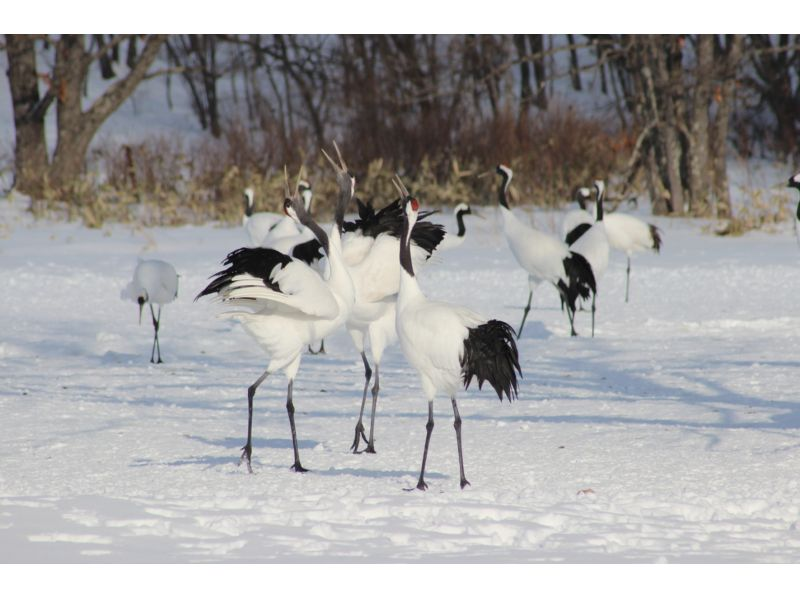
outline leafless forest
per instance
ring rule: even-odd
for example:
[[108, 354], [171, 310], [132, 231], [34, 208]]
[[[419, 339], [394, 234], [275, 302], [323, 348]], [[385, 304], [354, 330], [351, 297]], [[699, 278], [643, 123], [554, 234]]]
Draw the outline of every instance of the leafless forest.
[[[295, 173], [302, 164], [323, 198], [326, 183], [318, 151], [336, 138], [358, 178], [360, 196], [391, 199], [390, 175], [400, 171], [429, 203], [491, 202], [491, 179], [476, 176], [502, 161], [514, 166], [516, 200], [553, 206], [570, 200], [572, 188], [600, 177], [611, 181], [611, 196], [643, 195], [649, 197], [656, 213], [727, 217], [731, 210], [727, 167], [731, 157], [764, 157], [799, 164], [800, 92], [800, 35], [306, 35], [96, 35], [49, 36], [5, 35], [2, 42], [14, 111], [13, 155], [7, 160], [17, 190], [93, 223], [130, 216], [132, 205], [150, 202], [159, 207], [159, 221], [237, 217], [241, 188], [253, 185], [264, 210], [278, 205], [283, 165]], [[163, 84], [163, 110], [174, 108], [175, 89], [181, 85], [204, 136], [201, 144], [157, 135], [142, 142], [98, 147], [92, 143], [101, 126], [144, 81]], [[57, 143], [45, 142], [45, 118], [55, 112]], [[90, 78], [99, 75], [106, 84], [93, 98], [88, 92]]]

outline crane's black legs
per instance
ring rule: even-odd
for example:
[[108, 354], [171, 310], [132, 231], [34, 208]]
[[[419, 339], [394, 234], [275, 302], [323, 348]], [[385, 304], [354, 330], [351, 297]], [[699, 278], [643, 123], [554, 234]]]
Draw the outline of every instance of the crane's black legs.
[[355, 453], [359, 452], [358, 449], [360, 441], [363, 438], [366, 443], [368, 441], [364, 432], [363, 419], [363, 415], [369, 383], [371, 378], [372, 372], [365, 354], [362, 350], [361, 355], [364, 364], [365, 380], [361, 408], [358, 421], [355, 428], [355, 435], [353, 443], [350, 448]]
[[416, 488], [423, 491], [427, 489], [427, 485], [424, 480], [424, 475], [426, 464], [428, 450], [431, 436], [434, 425], [433, 416], [433, 402], [429, 400], [428, 409], [428, 420], [426, 426], [426, 437], [420, 474]]
[[454, 426], [456, 433], [460, 473], [460, 485], [461, 489], [470, 484], [465, 476], [463, 458], [461, 432], [461, 427], [462, 421], [459, 413], [455, 396], [451, 397], [454, 414]]
[[627, 259], [626, 282], [626, 287], [625, 302], [627, 303], [629, 299], [629, 290], [630, 268], [630, 257], [629, 255]]
[[297, 472], [305, 472], [309, 471], [303, 467], [300, 462], [294, 415], [295, 411], [292, 399], [293, 384], [293, 380], [290, 380], [288, 385], [286, 406], [289, 418], [291, 431], [294, 454], [294, 465], [290, 468]]
[[324, 354], [326, 353], [324, 343], [324, 339], [320, 342], [320, 346], [319, 350], [315, 351], [312, 348], [310, 344], [308, 347], [308, 353], [312, 354], [313, 355], [320, 354]]
[[592, 323], [592, 337], [594, 337], [595, 325], [596, 300], [596, 294], [592, 294], [592, 305], [591, 309]]
[[252, 446], [252, 429], [253, 407], [253, 401], [256, 390], [261, 383], [266, 379], [269, 374], [268, 370], [264, 372], [248, 389], [248, 421], [247, 440], [246, 444], [242, 449], [242, 453], [239, 464], [241, 465], [241, 462], [246, 460], [246, 462], [249, 473], [253, 473], [251, 464]]
[[372, 407], [370, 425], [370, 433], [367, 447], [364, 452], [375, 454], [376, 453], [374, 445], [374, 432], [376, 409], [379, 390], [380, 389], [379, 382], [379, 364], [375, 363], [375, 381], [372, 390]]
[[[149, 304], [154, 328], [154, 335], [153, 346], [151, 352], [151, 363], [163, 363], [160, 353], [160, 345], [158, 339], [158, 334], [160, 323], [161, 310], [161, 306], [159, 306], [158, 317], [156, 317], [152, 304]], [[158, 360], [154, 362], [154, 357], [157, 348]]]
[[524, 310], [522, 321], [520, 325], [519, 329], [517, 333], [517, 339], [519, 339], [521, 335], [528, 313], [529, 313], [532, 299], [532, 291], [531, 289], [529, 296], [527, 304]]

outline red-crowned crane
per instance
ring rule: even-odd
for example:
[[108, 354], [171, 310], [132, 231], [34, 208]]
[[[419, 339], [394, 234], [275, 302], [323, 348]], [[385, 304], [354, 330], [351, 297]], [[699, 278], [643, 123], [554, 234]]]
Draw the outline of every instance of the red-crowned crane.
[[[139, 306], [139, 323], [145, 302], [149, 305], [154, 329], [154, 337], [150, 363], [163, 363], [160, 352], [160, 345], [158, 337], [162, 306], [173, 301], [177, 297], [178, 287], [178, 275], [173, 265], [161, 260], [150, 259], [152, 260], [140, 260], [135, 269], [132, 281], [121, 291], [121, 298], [137, 302]], [[158, 305], [158, 315], [154, 312], [153, 305]], [[157, 361], [153, 360], [157, 350]]]
[[[605, 186], [603, 181], [597, 179], [594, 183], [596, 212], [596, 220], [570, 247], [573, 252], [583, 256], [589, 264], [597, 286], [607, 269], [610, 249], [605, 227], [603, 206], [604, 192]], [[595, 325], [596, 299], [597, 292], [595, 287], [595, 291], [592, 295], [592, 337], [594, 337]]]
[[[659, 253], [662, 242], [661, 231], [656, 226], [645, 222], [630, 214], [615, 211], [604, 215], [605, 228], [609, 246], [626, 254], [627, 258], [625, 302], [629, 301], [631, 258], [634, 253], [649, 250]], [[584, 201], [589, 192], [589, 188], [581, 187], [582, 197], [578, 198], [581, 209], [568, 212], [563, 223], [564, 240], [571, 246], [588, 230], [595, 220], [597, 211], [595, 202], [587, 206]]]
[[428, 405], [428, 416], [424, 449], [417, 489], [426, 491], [427, 485], [424, 478], [427, 457], [433, 426], [433, 399], [439, 393], [450, 398], [453, 410], [459, 462], [460, 485], [462, 489], [469, 483], [465, 476], [461, 432], [462, 423], [456, 399], [459, 387], [467, 388], [474, 376], [480, 388], [487, 380], [502, 401], [504, 394], [510, 401], [516, 398], [518, 390], [517, 373], [521, 374], [513, 329], [507, 323], [493, 319], [489, 320], [464, 307], [453, 304], [428, 300], [421, 290], [415, 277], [411, 251], [411, 234], [418, 217], [419, 204], [403, 187], [405, 216], [399, 255], [401, 269], [396, 318], [397, 333], [405, 357], [418, 373]]
[[345, 322], [354, 302], [353, 284], [342, 259], [340, 234], [343, 214], [352, 197], [354, 180], [347, 172], [337, 174], [340, 190], [336, 221], [329, 235], [313, 221], [296, 193], [284, 202], [284, 210], [289, 217], [312, 230], [326, 254], [329, 264], [329, 277], [325, 279], [303, 262], [270, 248], [241, 248], [229, 254], [223, 263], [227, 267], [214, 275], [213, 281], [196, 297], [217, 294], [227, 305], [250, 308], [225, 314], [237, 319], [268, 355], [269, 362], [264, 372], [248, 389], [248, 426], [247, 441], [242, 450], [242, 457], [251, 473], [253, 400], [257, 387], [271, 374], [282, 370], [288, 379], [286, 406], [290, 424], [294, 455], [293, 471], [306, 472], [300, 461], [294, 416], [293, 383], [300, 366], [303, 349], [311, 343], [330, 334]]
[[531, 305], [533, 289], [546, 280], [555, 286], [566, 309], [570, 324], [571, 335], [575, 337], [574, 319], [577, 297], [587, 299], [596, 292], [595, 278], [587, 261], [580, 255], [574, 252], [562, 241], [553, 235], [541, 231], [523, 223], [514, 215], [508, 204], [507, 193], [513, 174], [511, 168], [502, 164], [497, 166], [496, 172], [502, 180], [499, 190], [498, 200], [503, 221], [503, 231], [512, 253], [521, 267], [528, 273], [529, 287], [529, 295], [517, 336], [520, 337]]

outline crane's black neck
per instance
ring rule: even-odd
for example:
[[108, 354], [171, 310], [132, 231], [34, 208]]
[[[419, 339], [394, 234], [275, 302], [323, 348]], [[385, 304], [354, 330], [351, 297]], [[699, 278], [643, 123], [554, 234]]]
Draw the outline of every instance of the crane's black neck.
[[245, 209], [245, 214], [248, 218], [252, 216], [253, 212], [253, 206], [248, 197], [245, 195], [244, 199]]
[[330, 248], [328, 235], [313, 219], [308, 212], [307, 213], [301, 201], [292, 201], [294, 209], [300, 223], [309, 228], [319, 242], [326, 255], [330, 255], [329, 250]]
[[465, 227], [463, 219], [465, 214], [468, 212], [464, 211], [458, 211], [456, 215], [457, 222], [458, 228], [457, 236], [462, 238], [465, 234]]
[[354, 180], [351, 175], [348, 174], [347, 182], [340, 182], [340, 192], [334, 216], [335, 223], [341, 235], [343, 232], [345, 214], [354, 194]]
[[502, 179], [502, 183], [498, 191], [498, 200], [500, 205], [508, 210], [509, 208], [507, 201], [507, 191], [510, 181], [508, 174], [503, 170], [499, 170], [499, 173]]
[[576, 200], [580, 208], [580, 209], [585, 210], [586, 208], [586, 203], [583, 194], [579, 189], [576, 193]]
[[408, 217], [404, 214], [401, 230], [400, 257], [400, 263], [402, 268], [412, 277], [415, 277], [411, 258], [410, 243], [411, 243], [410, 234], [410, 229]]
[[597, 212], [596, 217], [596, 221], [599, 222], [603, 221], [603, 195], [600, 188], [596, 186], [596, 208]]

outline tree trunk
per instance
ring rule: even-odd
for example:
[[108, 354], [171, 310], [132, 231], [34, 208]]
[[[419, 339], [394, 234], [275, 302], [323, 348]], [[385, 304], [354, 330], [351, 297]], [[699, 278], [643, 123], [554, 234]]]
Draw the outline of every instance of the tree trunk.
[[708, 215], [710, 208], [710, 200], [711, 183], [709, 156], [709, 108], [712, 95], [711, 90], [712, 80], [714, 44], [713, 35], [697, 35], [697, 61], [689, 129], [688, 151], [689, 188], [692, 205], [692, 212], [696, 215]]
[[83, 35], [63, 35], [56, 45], [55, 83], [58, 93], [58, 103], [57, 120], [58, 140], [55, 153], [48, 173], [51, 187], [64, 191], [84, 173], [86, 155], [90, 142], [102, 124], [131, 94], [144, 77], [149, 67], [155, 59], [164, 39], [163, 35], [149, 36], [136, 64], [127, 76], [111, 85], [86, 111], [82, 110], [81, 95], [91, 61], [91, 56], [85, 49]]
[[730, 116], [732, 108], [736, 82], [736, 73], [743, 56], [743, 35], [729, 35], [728, 39], [723, 74], [723, 79], [718, 99], [719, 104], [713, 126], [713, 188], [717, 203], [716, 209], [718, 217], [729, 217], [732, 213], [729, 187], [727, 173], [727, 140]]
[[34, 36], [26, 35], [5, 35], [8, 63], [8, 77], [13, 109], [15, 129], [15, 176], [14, 187], [19, 191], [35, 197], [42, 197], [44, 190], [44, 176], [48, 161], [44, 122], [45, 113], [55, 96], [50, 92], [43, 98], [39, 95]]

